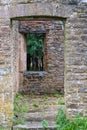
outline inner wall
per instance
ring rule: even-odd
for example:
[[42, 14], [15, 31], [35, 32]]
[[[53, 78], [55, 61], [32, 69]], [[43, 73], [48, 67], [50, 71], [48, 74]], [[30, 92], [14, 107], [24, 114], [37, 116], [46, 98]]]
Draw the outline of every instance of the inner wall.
[[[20, 49], [22, 56], [21, 54], [19, 60], [20, 58], [19, 64], [20, 62], [20, 67], [19, 73], [20, 71], [20, 76], [19, 91], [26, 93], [42, 94], [51, 93], [56, 93], [58, 92], [63, 93], [64, 91], [64, 27], [63, 22], [59, 20], [43, 21], [42, 20], [40, 21], [20, 21], [19, 28], [19, 32], [21, 33], [22, 39], [20, 44], [22, 45]], [[44, 71], [27, 71], [27, 69], [25, 67], [27, 64], [26, 56], [27, 52], [25, 35], [29, 33], [45, 33], [44, 46], [44, 50], [43, 65]], [[23, 61], [23, 57], [25, 57], [24, 59]]]

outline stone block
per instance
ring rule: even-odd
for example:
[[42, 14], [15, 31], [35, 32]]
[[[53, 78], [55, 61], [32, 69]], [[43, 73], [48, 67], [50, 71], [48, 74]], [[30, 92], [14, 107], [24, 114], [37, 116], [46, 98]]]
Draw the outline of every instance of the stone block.
[[80, 88], [79, 91], [81, 93], [87, 93], [87, 88]]
[[77, 5], [78, 4], [80, 0], [65, 0], [67, 1], [63, 0], [62, 1], [63, 5], [64, 4]]
[[0, 6], [0, 18], [3, 19], [9, 19], [9, 6], [7, 5], [5, 6]]

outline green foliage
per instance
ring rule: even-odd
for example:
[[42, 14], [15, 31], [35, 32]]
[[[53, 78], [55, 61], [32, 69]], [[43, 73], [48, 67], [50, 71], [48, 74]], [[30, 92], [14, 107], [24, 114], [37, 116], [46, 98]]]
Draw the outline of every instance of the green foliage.
[[33, 105], [34, 107], [38, 107], [40, 106], [36, 103], [34, 103]]
[[63, 94], [58, 93], [54, 93], [53, 96], [59, 98], [59, 97], [63, 97]]
[[9, 128], [5, 127], [0, 127], [0, 130], [10, 130], [12, 128], [7, 127]]
[[51, 97], [55, 97], [59, 98], [63, 97], [63, 94], [58, 93], [55, 93], [51, 94], [45, 94], [45, 96], [46, 98]]
[[87, 130], [87, 117], [82, 117], [79, 115], [78, 115], [71, 121], [67, 119], [64, 111], [60, 109], [58, 112], [58, 114], [56, 118], [57, 130]]
[[27, 37], [27, 52], [31, 57], [36, 58], [40, 58], [40, 60], [43, 56], [43, 37], [44, 39], [43, 34], [28, 34]]
[[65, 103], [63, 99], [60, 99], [58, 102], [59, 105], [65, 105]]
[[30, 71], [39, 71], [43, 70], [43, 49], [44, 35], [42, 34], [27, 34], [27, 43], [26, 41], [27, 45], [27, 70]]
[[43, 129], [47, 128], [48, 124], [48, 123], [45, 119], [44, 121], [43, 119], [42, 124]]
[[4, 128], [0, 128], [0, 130], [7, 130]]
[[23, 101], [23, 96], [21, 94], [17, 93], [14, 100], [14, 122], [12, 123], [17, 124], [24, 124], [25, 120], [24, 122], [24, 114], [27, 112], [28, 108], [26, 103], [24, 102]]

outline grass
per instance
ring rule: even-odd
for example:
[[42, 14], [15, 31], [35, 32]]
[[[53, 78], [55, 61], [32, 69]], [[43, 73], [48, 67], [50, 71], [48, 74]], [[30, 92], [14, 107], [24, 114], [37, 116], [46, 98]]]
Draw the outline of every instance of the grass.
[[24, 116], [28, 109], [28, 107], [26, 103], [26, 102], [23, 101], [23, 96], [21, 94], [17, 93], [14, 100], [14, 118], [13, 123], [14, 125], [19, 124], [24, 124], [25, 123], [24, 118]]
[[38, 107], [40, 106], [36, 103], [34, 103], [33, 106], [37, 108]]
[[4, 127], [0, 127], [0, 130], [10, 130], [10, 128]]
[[42, 121], [42, 125], [43, 129], [46, 129], [48, 127], [48, 123], [45, 119]]
[[58, 102], [59, 105], [65, 105], [65, 101], [62, 99], [61, 98]]
[[[22, 124], [26, 123], [25, 122], [24, 117], [25, 113], [27, 113], [30, 108], [30, 110], [34, 111], [38, 109], [36, 108], [41, 109], [43, 110], [45, 107], [46, 105], [46, 107], [49, 106], [51, 107], [52, 104], [52, 106], [54, 105], [58, 105], [58, 101], [59, 99], [59, 104], [63, 105], [64, 103], [63, 99], [62, 97], [64, 96], [58, 93], [54, 94], [47, 94], [43, 96], [43, 95], [38, 97], [38, 96], [32, 94], [28, 95], [25, 96], [25, 95], [18, 93], [17, 93], [14, 100], [14, 120], [13, 125]], [[51, 98], [52, 96], [52, 100], [50, 100]], [[28, 107], [29, 105], [29, 108]]]
[[[69, 120], [66, 116], [65, 112], [61, 109], [59, 109], [56, 119], [56, 130], [87, 130], [87, 117], [82, 117], [79, 115], [78, 115], [74, 118], [71, 120]], [[24, 120], [24, 115], [27, 111], [28, 110], [27, 106], [28, 106], [25, 101], [23, 96], [22, 95], [18, 93], [19, 94], [16, 94], [14, 102], [14, 124], [18, 124], [22, 123], [21, 124], [25, 123]], [[42, 100], [39, 100], [41, 102], [33, 102], [33, 101], [37, 101], [36, 100], [32, 100], [32, 104], [32, 105], [34, 108], [34, 109], [41, 106], [38, 105], [46, 106], [44, 105], [49, 105], [49, 102], [46, 102], [47, 99], [47, 101], [49, 100], [49, 96], [53, 96], [53, 94], [48, 96], [47, 94], [46, 97], [44, 99], [42, 98], [43, 99], [43, 103], [42, 101], [41, 103]], [[63, 99], [62, 96], [63, 95], [55, 94], [54, 93], [54, 97], [57, 96], [55, 97], [59, 97], [58, 103], [59, 105], [63, 105], [65, 104]], [[45, 119], [44, 121], [43, 119], [42, 124], [43, 129], [46, 129], [48, 125], [48, 123]], [[2, 129], [0, 129], [0, 130], [4, 130]], [[53, 102], [52, 103], [53, 105]]]
[[64, 96], [64, 95], [59, 93], [55, 93], [54, 92], [53, 97], [55, 97], [59, 98]]
[[56, 119], [57, 130], [87, 130], [87, 117], [82, 117], [79, 115], [78, 115], [72, 120], [67, 119], [65, 112], [64, 112], [61, 108], [58, 112]]
[[58, 98], [63, 97], [63, 94], [58, 93], [54, 93], [52, 94], [45, 94], [46, 99], [49, 97], [57, 97]]

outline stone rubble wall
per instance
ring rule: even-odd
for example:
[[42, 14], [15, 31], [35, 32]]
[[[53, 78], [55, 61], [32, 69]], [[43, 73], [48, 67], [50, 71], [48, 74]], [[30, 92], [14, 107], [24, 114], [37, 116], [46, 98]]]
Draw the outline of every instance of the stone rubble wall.
[[[66, 108], [67, 116], [73, 115], [79, 112], [83, 115], [87, 117], [87, 62], [86, 64], [87, 54], [87, 3], [81, 3], [81, 0], [73, 0], [66, 0], [66, 2], [63, 0], [48, 0], [42, 0], [30, 0], [32, 1], [26, 0], [0, 0], [0, 54], [0, 105], [0, 126], [9, 127], [11, 128], [12, 124], [13, 112], [13, 108], [14, 86], [15, 80], [17, 80], [17, 78], [15, 78], [15, 71], [14, 67], [16, 63], [14, 63], [14, 57], [15, 51], [13, 43], [14, 44], [15, 40], [12, 39], [13, 33], [12, 28], [13, 22], [22, 19], [26, 17], [35, 16], [43, 17], [48, 16], [53, 17], [66, 18], [65, 29], [65, 38], [64, 57], [65, 65], [64, 80], [65, 96]], [[16, 73], [18, 77], [18, 68], [16, 65]], [[84, 1], [87, 2], [86, 0]]]

